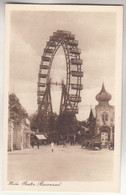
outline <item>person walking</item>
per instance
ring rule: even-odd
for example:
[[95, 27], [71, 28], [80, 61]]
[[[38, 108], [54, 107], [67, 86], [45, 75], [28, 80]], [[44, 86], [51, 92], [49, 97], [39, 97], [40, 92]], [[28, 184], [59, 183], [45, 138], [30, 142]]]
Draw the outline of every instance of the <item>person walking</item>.
[[53, 153], [54, 149], [54, 142], [51, 142], [51, 150]]
[[34, 148], [34, 141], [32, 139], [31, 146], [32, 144], [32, 148]]
[[37, 146], [39, 150], [39, 141], [37, 141]]
[[67, 147], [64, 139], [63, 144], [63, 148], [66, 147]]

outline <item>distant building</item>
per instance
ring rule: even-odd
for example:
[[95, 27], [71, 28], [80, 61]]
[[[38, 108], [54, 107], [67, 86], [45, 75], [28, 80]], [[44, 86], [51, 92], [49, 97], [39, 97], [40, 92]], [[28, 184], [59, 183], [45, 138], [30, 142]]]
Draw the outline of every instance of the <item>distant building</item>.
[[29, 148], [30, 146], [30, 134], [32, 133], [30, 129], [30, 122], [28, 118], [28, 115], [25, 110], [20, 103], [18, 98], [17, 98], [15, 94], [10, 94], [9, 97], [9, 111], [8, 128], [8, 151], [19, 150], [21, 150], [25, 148]]
[[95, 134], [96, 121], [95, 114], [91, 108], [88, 120], [88, 128], [90, 136], [94, 136]]
[[106, 90], [104, 84], [103, 82], [101, 90], [96, 96], [96, 100], [98, 101], [98, 105], [95, 106], [94, 112], [94, 114], [92, 109], [91, 109], [88, 121], [90, 131], [90, 135], [94, 137], [94, 139], [96, 139], [102, 142], [102, 145], [106, 145], [109, 142], [113, 142], [114, 144], [114, 126], [115, 110], [114, 106], [110, 105], [109, 102], [110, 101], [112, 97], [111, 96]]

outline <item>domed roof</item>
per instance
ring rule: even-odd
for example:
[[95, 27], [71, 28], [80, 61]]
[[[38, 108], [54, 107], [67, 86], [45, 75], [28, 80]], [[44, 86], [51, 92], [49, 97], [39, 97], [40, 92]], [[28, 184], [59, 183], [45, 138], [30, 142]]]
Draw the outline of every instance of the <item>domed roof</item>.
[[99, 102], [109, 102], [111, 99], [111, 95], [105, 90], [104, 83], [102, 85], [102, 89], [101, 90], [96, 96], [96, 100]]

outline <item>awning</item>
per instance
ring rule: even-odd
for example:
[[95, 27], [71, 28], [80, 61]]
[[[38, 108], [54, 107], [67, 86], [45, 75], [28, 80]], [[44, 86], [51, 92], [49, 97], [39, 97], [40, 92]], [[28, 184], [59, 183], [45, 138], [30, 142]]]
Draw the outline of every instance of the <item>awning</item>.
[[36, 137], [40, 140], [46, 140], [47, 138], [43, 135], [36, 135]]

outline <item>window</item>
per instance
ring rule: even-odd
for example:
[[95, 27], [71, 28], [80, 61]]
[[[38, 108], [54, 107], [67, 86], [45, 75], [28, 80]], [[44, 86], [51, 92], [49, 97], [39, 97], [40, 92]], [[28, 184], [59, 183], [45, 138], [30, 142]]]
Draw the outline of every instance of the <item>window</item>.
[[104, 113], [102, 115], [102, 121], [104, 122], [108, 121], [108, 114]]
[[108, 115], [106, 115], [105, 118], [106, 121], [108, 121]]
[[104, 121], [104, 115], [102, 115], [102, 121]]

